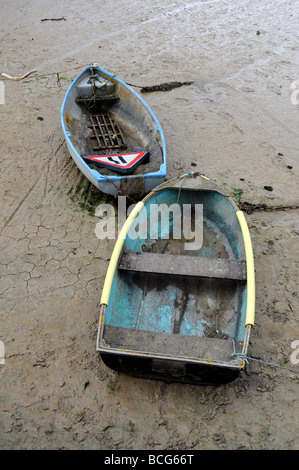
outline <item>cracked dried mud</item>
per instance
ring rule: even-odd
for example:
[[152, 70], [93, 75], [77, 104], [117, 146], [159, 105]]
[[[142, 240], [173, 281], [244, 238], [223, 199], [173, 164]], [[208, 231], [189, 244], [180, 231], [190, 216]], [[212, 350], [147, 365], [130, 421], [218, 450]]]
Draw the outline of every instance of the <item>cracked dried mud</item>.
[[[106, 198], [100, 193], [96, 194], [74, 164], [65, 146], [60, 123], [60, 108], [68, 86], [91, 60], [137, 88], [172, 82], [193, 82], [189, 85], [142, 95], [159, 119], [165, 134], [168, 159], [168, 178], [193, 170], [204, 173], [233, 195], [236, 188], [250, 205], [284, 206], [285, 210], [255, 211], [246, 215], [252, 237], [256, 269], [256, 322], [250, 341], [250, 356], [291, 369], [299, 368], [291, 360], [293, 341], [299, 340], [298, 321], [299, 184], [298, 141], [298, 95], [293, 85], [298, 78], [298, 2], [226, 0], [129, 2], [106, 0], [95, 2], [40, 0], [24, 2], [3, 0], [1, 4], [1, 71], [17, 77], [36, 68], [37, 72], [20, 81], [13, 81], [0, 77], [5, 92], [0, 106], [2, 163], [1, 174], [0, 338], [5, 348], [5, 363], [1, 365], [0, 448], [5, 449], [144, 449], [149, 450], [172, 449], [298, 449], [298, 373], [252, 361], [240, 378], [230, 384], [216, 387], [173, 384], [135, 378], [113, 372], [103, 364], [95, 348], [101, 289], [115, 240], [99, 240], [95, 234], [97, 219], [92, 210]], [[65, 21], [40, 21], [44, 18], [63, 18]]]

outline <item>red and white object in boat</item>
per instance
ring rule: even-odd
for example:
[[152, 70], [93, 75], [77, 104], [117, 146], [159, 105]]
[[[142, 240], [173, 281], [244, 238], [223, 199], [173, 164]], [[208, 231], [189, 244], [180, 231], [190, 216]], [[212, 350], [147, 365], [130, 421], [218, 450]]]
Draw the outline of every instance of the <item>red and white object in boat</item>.
[[143, 150], [139, 151], [125, 153], [121, 153], [106, 155], [82, 155], [82, 158], [88, 163], [92, 163], [99, 167], [105, 167], [121, 173], [130, 173], [149, 156], [149, 152]]

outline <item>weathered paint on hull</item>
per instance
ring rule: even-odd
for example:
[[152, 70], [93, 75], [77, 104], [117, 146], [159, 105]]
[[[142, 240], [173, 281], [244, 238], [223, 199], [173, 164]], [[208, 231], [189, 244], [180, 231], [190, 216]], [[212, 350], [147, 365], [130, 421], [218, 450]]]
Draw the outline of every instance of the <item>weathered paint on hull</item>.
[[[118, 240], [111, 259], [102, 295], [97, 349], [101, 354], [105, 363], [113, 369], [140, 376], [175, 381], [201, 383], [225, 383], [235, 379], [244, 367], [249, 342], [250, 330], [255, 319], [251, 311], [254, 306], [254, 268], [248, 244], [250, 240], [243, 235], [240, 212], [234, 202], [206, 178], [192, 176], [190, 180], [164, 183], [156, 189], [135, 208], [135, 213], [130, 215], [124, 232]], [[133, 237], [138, 217], [139, 228], [147, 218], [151, 204], [164, 203], [170, 206], [179, 199], [181, 204], [202, 204], [204, 221], [203, 243], [198, 252], [184, 254], [180, 240], [163, 240], [161, 227], [159, 240]]]
[[156, 360], [156, 365], [152, 358], [148, 358], [127, 356], [122, 356], [114, 354], [100, 353], [101, 357], [106, 366], [117, 372], [121, 372], [133, 376], [147, 379], [160, 380], [168, 382], [186, 383], [202, 385], [216, 385], [230, 383], [240, 376], [241, 369], [230, 369], [218, 366], [211, 367], [211, 365], [185, 363], [181, 364], [175, 361], [166, 361], [163, 368]]
[[[119, 105], [113, 105], [113, 115], [116, 121], [119, 121], [121, 126], [128, 130], [126, 141], [129, 150], [132, 145], [132, 152], [139, 146], [147, 146], [150, 154], [149, 161], [141, 165], [131, 174], [121, 175], [114, 171], [107, 171], [93, 167], [85, 162], [81, 156], [86, 153], [91, 153], [88, 141], [88, 129], [87, 125], [88, 113], [83, 109], [85, 105], [76, 101], [82, 92], [81, 87], [85, 93], [88, 88], [88, 83], [87, 79], [91, 73], [91, 66], [83, 71], [72, 84], [66, 94], [61, 109], [61, 120], [63, 132], [69, 153], [80, 170], [93, 185], [103, 192], [114, 196], [125, 194], [133, 195], [139, 198], [142, 197], [164, 181], [166, 176], [166, 149], [164, 135], [160, 124], [156, 116], [147, 104], [133, 89], [118, 78], [98, 66], [93, 66], [92, 71], [108, 82], [113, 83], [114, 91]], [[107, 102], [103, 107], [111, 112]], [[111, 153], [111, 150], [104, 150], [102, 154]], [[101, 106], [100, 101], [96, 106]]]

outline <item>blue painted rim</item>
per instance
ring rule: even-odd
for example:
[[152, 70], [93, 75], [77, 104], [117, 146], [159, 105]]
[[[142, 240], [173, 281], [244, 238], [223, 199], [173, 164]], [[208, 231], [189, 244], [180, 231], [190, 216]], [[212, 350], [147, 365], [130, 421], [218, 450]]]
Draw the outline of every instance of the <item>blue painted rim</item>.
[[[160, 170], [156, 172], [149, 173], [145, 175], [137, 175], [115, 176], [111, 175], [109, 177], [109, 181], [116, 181], [122, 180], [128, 178], [137, 178], [141, 177], [148, 178], [160, 177], [158, 178], [166, 177], [166, 149], [165, 140], [162, 128], [156, 116], [150, 107], [138, 93], [132, 88], [123, 81], [114, 75], [102, 68], [98, 66], [93, 68], [95, 68], [106, 74], [112, 78], [112, 77], [126, 88], [130, 90], [142, 103], [148, 110], [156, 122], [157, 130], [159, 130], [161, 135], [162, 145], [162, 151], [164, 158], [164, 162], [160, 166]], [[80, 79], [91, 67], [88, 66], [72, 83], [68, 89], [63, 101], [61, 108], [61, 115], [60, 113], [62, 127], [65, 139], [70, 139], [71, 135], [69, 131], [65, 128], [64, 116], [65, 106], [68, 99], [70, 93], [72, 89]], [[92, 171], [90, 168], [82, 158], [70, 140], [68, 142], [71, 147], [73, 151], [83, 164], [93, 177], [99, 182], [104, 182], [108, 181], [106, 177], [95, 171]]]

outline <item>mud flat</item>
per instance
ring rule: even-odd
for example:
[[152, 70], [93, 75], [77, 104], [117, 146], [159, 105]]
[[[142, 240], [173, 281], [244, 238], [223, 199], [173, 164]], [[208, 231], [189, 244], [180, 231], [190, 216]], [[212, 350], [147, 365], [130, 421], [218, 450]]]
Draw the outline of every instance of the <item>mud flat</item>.
[[[5, 449], [187, 449], [298, 449], [298, 379], [294, 341], [299, 340], [298, 321], [299, 184], [298, 143], [298, 49], [297, 28], [298, 6], [296, 2], [227, 0], [127, 2], [99, 2], [13, 1], [1, 2], [1, 72], [20, 77], [33, 69], [38, 71], [21, 80], [14, 81], [1, 76], [0, 132], [1, 150], [1, 322], [0, 339], [5, 350], [5, 358], [1, 362], [0, 448]], [[140, 89], [177, 81], [185, 85], [153, 90], [143, 95], [156, 114], [163, 128], [167, 145], [169, 178], [193, 170], [206, 174], [251, 209], [246, 216], [251, 231], [255, 256], [257, 289], [256, 324], [251, 336], [250, 356], [265, 362], [250, 361], [245, 373], [232, 384], [216, 387], [169, 384], [125, 376], [107, 369], [95, 351], [100, 295], [114, 240], [99, 240], [95, 234], [97, 219], [93, 210], [102, 202], [114, 202], [94, 190], [76, 168], [67, 151], [60, 126], [60, 107], [68, 86], [91, 60]]]

